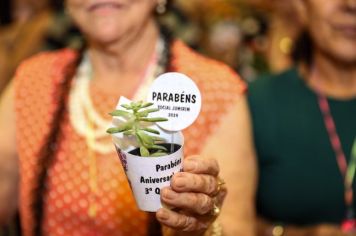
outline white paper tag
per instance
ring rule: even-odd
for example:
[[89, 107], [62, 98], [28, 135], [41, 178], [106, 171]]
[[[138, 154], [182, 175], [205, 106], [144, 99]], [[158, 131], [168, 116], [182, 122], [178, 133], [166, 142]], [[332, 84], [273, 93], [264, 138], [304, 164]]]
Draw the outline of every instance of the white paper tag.
[[185, 129], [193, 123], [199, 115], [201, 107], [201, 95], [197, 86], [190, 78], [183, 74], [174, 72], [162, 74], [154, 81], [149, 91], [147, 100], [154, 103], [160, 110], [153, 114], [157, 117], [164, 117], [168, 118], [168, 122], [162, 122], [156, 124], [167, 131], [179, 131]]
[[182, 133], [175, 133], [175, 139], [177, 144], [181, 145], [177, 152], [161, 157], [142, 157], [133, 155], [120, 149], [116, 142], [114, 142], [124, 169], [135, 199], [139, 209], [150, 212], [155, 212], [162, 207], [160, 196], [161, 188], [170, 186], [170, 182], [173, 175], [178, 172], [182, 171], [183, 154], [184, 144], [184, 139]]
[[[130, 152], [134, 150], [139, 146], [134, 136], [126, 136], [121, 133], [116, 133], [112, 135], [115, 146], [129, 182], [139, 209], [150, 212], [155, 212], [162, 207], [160, 199], [160, 191], [162, 188], [170, 185], [171, 177], [182, 169], [184, 142], [184, 138], [182, 132], [175, 132], [164, 130], [158, 127], [156, 123], [149, 126], [161, 132], [158, 136], [166, 140], [166, 143], [174, 143], [180, 145], [180, 148], [174, 153], [160, 157], [142, 157], [134, 155]], [[127, 120], [121, 117], [113, 117], [112, 127], [118, 126]], [[121, 97], [116, 108], [122, 110], [126, 110], [120, 106], [123, 104], [128, 104], [132, 101], [124, 97]], [[157, 112], [153, 112], [155, 118]]]

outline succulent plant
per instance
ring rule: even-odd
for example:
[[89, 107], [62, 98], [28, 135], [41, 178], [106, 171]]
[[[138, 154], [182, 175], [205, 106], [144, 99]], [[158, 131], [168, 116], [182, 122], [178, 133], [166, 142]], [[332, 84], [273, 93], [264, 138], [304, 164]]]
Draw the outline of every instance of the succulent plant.
[[122, 133], [128, 136], [135, 136], [138, 143], [139, 144], [140, 154], [143, 157], [154, 157], [166, 155], [167, 149], [163, 146], [158, 144], [164, 142], [164, 140], [158, 136], [152, 135], [151, 134], [159, 135], [160, 133], [158, 130], [147, 127], [154, 123], [159, 122], [163, 122], [168, 120], [167, 118], [155, 117], [148, 117], [149, 114], [160, 110], [157, 108], [150, 108], [153, 104], [153, 103], [138, 101], [140, 102], [132, 102], [129, 104], [123, 104], [120, 106], [126, 110], [116, 110], [108, 114], [112, 116], [118, 116], [124, 118], [126, 121], [121, 124], [117, 127], [108, 128], [107, 133], [111, 134], [118, 133]]

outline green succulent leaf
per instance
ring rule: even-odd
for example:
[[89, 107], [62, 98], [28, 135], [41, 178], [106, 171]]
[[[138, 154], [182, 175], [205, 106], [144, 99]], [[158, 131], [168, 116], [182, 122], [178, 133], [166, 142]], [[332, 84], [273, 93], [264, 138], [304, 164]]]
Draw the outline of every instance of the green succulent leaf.
[[119, 116], [127, 118], [129, 118], [133, 116], [133, 114], [129, 112], [121, 110], [116, 110], [114, 111], [110, 113], [108, 113], [112, 116]]
[[148, 116], [148, 113], [146, 112], [139, 112], [135, 115], [139, 118], [143, 118]]
[[135, 132], [134, 134], [140, 146], [141, 148], [141, 146], [145, 146], [144, 142], [141, 137], [138, 133], [139, 132]]
[[109, 128], [106, 132], [110, 134], [118, 133], [123, 132], [129, 130], [129, 128], [123, 127], [112, 127], [114, 128]]
[[151, 122], [164, 122], [169, 120], [166, 118], [156, 117], [158, 118], [139, 118], [140, 121]]
[[132, 110], [132, 107], [130, 105], [126, 104], [123, 104], [120, 106], [128, 110]]
[[141, 109], [142, 101], [138, 101], [140, 102], [131, 102], [130, 107], [131, 105], [131, 108], [135, 111], [139, 111], [137, 110]]
[[146, 109], [145, 112], [150, 113], [156, 112], [160, 110], [157, 108], [148, 108], [150, 109]]
[[137, 113], [138, 116], [143, 117], [147, 117], [149, 113], [151, 113], [159, 111], [159, 109], [157, 108], [150, 108], [152, 109], [147, 109], [143, 111]]
[[163, 147], [165, 146], [157, 145], [151, 145], [150, 144], [149, 149], [159, 150], [164, 151], [168, 151], [167, 148]]
[[124, 135], [129, 135], [127, 136], [131, 135], [135, 135], [134, 134], [133, 130], [131, 130], [123, 132]]
[[154, 141], [155, 142], [164, 142], [167, 141], [163, 138], [155, 136], [152, 136], [152, 138]]
[[159, 135], [160, 133], [160, 132], [154, 129], [150, 128], [144, 128], [141, 130], [147, 131], [145, 132], [153, 133]]
[[110, 128], [106, 130], [107, 133], [112, 134], [122, 132], [118, 129], [120, 128], [114, 127]]
[[160, 151], [156, 152], [150, 155], [150, 157], [161, 157], [167, 155], [167, 153], [165, 152]]
[[[154, 104], [150, 102], [137, 101], [139, 102], [132, 102], [129, 104], [123, 104], [120, 106], [126, 109], [126, 111], [118, 109], [113, 111], [109, 114], [114, 117], [117, 116], [126, 118], [127, 121], [123, 124], [119, 125], [118, 127], [114, 127], [107, 130], [108, 133], [112, 134], [121, 132], [125, 135], [129, 135], [135, 136], [139, 145], [140, 155], [144, 157], [151, 156], [162, 156], [167, 155], [167, 149], [159, 144], [165, 141], [163, 138], [148, 134], [150, 133], [158, 135], [161, 133], [157, 130], [152, 128], [145, 127], [148, 125], [142, 122], [152, 123], [169, 121], [167, 118], [157, 117], [148, 117], [149, 114], [160, 110], [156, 108], [147, 108]], [[155, 150], [154, 154], [150, 154], [151, 149]]]
[[107, 133], [111, 134], [123, 132], [131, 130], [133, 127], [133, 122], [127, 122], [129, 123], [125, 123], [117, 127], [113, 127], [108, 129], [107, 132]]
[[149, 102], [144, 103], [142, 104], [141, 108], [145, 108], [153, 105], [153, 103]]
[[138, 136], [142, 142], [144, 144], [148, 146], [154, 145], [154, 141], [151, 136], [147, 135], [146, 133], [142, 131], [138, 131], [137, 134]]
[[140, 149], [140, 154], [142, 157], [146, 157], [150, 156], [150, 154], [147, 148], [143, 146], [141, 146]]

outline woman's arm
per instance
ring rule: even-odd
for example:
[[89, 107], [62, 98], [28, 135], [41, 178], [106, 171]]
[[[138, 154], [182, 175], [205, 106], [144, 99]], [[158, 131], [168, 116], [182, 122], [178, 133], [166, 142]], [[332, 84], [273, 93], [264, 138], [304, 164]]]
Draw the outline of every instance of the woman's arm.
[[[220, 208], [226, 193], [226, 187], [228, 192], [225, 202], [221, 210], [221, 214], [217, 220], [222, 224], [224, 235], [239, 236], [239, 235], [248, 236], [254, 235], [254, 199], [256, 184], [256, 168], [254, 152], [252, 145], [252, 140], [250, 120], [245, 96], [241, 96], [222, 119], [220, 126], [216, 129], [207, 142], [200, 156], [195, 156], [187, 157], [183, 164], [183, 172], [174, 175], [171, 183], [171, 187], [162, 189], [161, 200], [167, 205], [179, 210], [160, 209], [157, 213], [157, 218], [164, 226], [164, 235], [186, 235], [216, 235], [211, 234], [214, 220], [216, 220], [216, 216], [212, 213], [214, 203]], [[225, 181], [224, 187], [218, 191], [219, 176]], [[178, 178], [183, 181], [178, 185]], [[175, 194], [171, 196], [167, 195], [170, 192]]]
[[0, 225], [4, 225], [11, 219], [15, 212], [17, 207], [18, 198], [17, 194], [18, 190], [18, 179], [19, 175], [18, 170], [18, 161], [16, 149], [15, 130], [14, 94], [13, 90], [13, 86], [11, 83], [5, 91], [0, 101]]
[[257, 171], [255, 155], [254, 151], [250, 117], [246, 99], [243, 94], [230, 109], [226, 117], [222, 117], [222, 123], [218, 129], [208, 142], [202, 156], [209, 156], [217, 158], [220, 165], [220, 176], [226, 183], [228, 192], [220, 215], [218, 221], [222, 224], [224, 235], [239, 236], [250, 236], [255, 235], [255, 196], [257, 177]]

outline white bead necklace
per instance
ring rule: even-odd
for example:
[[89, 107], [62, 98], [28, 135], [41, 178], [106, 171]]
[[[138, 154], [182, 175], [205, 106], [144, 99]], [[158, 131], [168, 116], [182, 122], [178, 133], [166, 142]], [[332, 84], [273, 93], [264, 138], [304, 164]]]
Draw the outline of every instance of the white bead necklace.
[[[75, 131], [81, 136], [87, 138], [89, 134], [92, 137], [93, 141], [88, 143], [88, 145], [91, 149], [103, 154], [107, 154], [115, 151], [111, 140], [98, 140], [109, 136], [106, 132], [107, 128], [111, 126], [111, 121], [104, 118], [97, 112], [92, 102], [90, 94], [90, 83], [92, 72], [92, 68], [87, 53], [85, 53], [82, 61], [73, 80], [73, 81], [69, 97], [69, 116], [71, 124]], [[144, 74], [143, 78], [139, 87], [133, 96], [133, 100], [144, 100], [149, 87], [154, 79], [154, 77], [157, 72], [161, 73], [163, 71], [157, 71], [160, 69], [157, 62], [158, 60], [158, 55], [162, 54], [164, 49], [163, 40], [159, 38], [155, 52]]]

